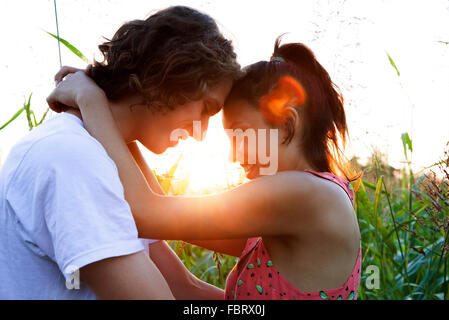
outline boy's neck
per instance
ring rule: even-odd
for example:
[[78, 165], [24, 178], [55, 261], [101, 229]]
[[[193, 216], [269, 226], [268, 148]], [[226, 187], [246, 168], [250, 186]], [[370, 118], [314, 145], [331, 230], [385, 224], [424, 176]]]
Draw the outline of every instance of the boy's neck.
[[[113, 117], [120, 132], [123, 138], [127, 144], [138, 139], [135, 133], [136, 125], [136, 120], [137, 118], [135, 112], [132, 111], [127, 102], [121, 101], [116, 102], [109, 100], [109, 104]], [[77, 109], [72, 108], [64, 111], [77, 117], [83, 121], [81, 112]]]

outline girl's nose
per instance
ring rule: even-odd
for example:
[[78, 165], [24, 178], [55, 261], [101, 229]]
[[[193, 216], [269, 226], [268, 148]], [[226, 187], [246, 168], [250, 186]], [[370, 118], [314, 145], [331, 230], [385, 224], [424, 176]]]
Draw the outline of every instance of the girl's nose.
[[[243, 163], [245, 162], [245, 146], [244, 139], [236, 139], [236, 143], [238, 143], [238, 145], [234, 146], [236, 147], [231, 149], [230, 155], [232, 158], [232, 162], [234, 162], [236, 161], [242, 164]], [[234, 159], [234, 154], [233, 150], [235, 150], [235, 157]]]
[[235, 149], [233, 145], [231, 145], [228, 155], [228, 160], [231, 162], [235, 162], [236, 160], [236, 158], [234, 156], [234, 151]]

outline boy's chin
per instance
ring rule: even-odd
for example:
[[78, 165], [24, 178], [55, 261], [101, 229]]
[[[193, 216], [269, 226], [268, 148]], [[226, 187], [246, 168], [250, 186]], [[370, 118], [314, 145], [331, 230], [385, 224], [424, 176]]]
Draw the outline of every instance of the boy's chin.
[[147, 144], [141, 142], [145, 147], [153, 153], [159, 155], [165, 152], [167, 149], [172, 148], [177, 146], [179, 142], [179, 140], [175, 141], [169, 141], [165, 143]]
[[158, 155], [164, 153], [169, 147], [169, 145], [161, 145], [163, 144], [153, 145], [145, 144], [141, 142], [147, 149], [153, 153]]
[[170, 146], [158, 146], [158, 147], [150, 149], [150, 151], [154, 153], [155, 154], [159, 155], [165, 152]]

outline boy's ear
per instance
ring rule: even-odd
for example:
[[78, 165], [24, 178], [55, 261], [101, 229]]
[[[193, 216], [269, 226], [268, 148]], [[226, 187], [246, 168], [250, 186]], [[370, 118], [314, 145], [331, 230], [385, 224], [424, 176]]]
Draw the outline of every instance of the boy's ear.
[[285, 108], [285, 112], [287, 116], [287, 118], [283, 126], [284, 131], [282, 144], [289, 144], [293, 138], [295, 134], [300, 127], [300, 117], [298, 112], [295, 108], [290, 106]]

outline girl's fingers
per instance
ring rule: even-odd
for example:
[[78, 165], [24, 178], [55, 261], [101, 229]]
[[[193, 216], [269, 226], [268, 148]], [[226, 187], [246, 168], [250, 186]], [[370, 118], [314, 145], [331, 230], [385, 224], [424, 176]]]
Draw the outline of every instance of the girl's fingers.
[[64, 111], [64, 110], [63, 106], [59, 103], [50, 95], [51, 96], [47, 97], [47, 101], [49, 108], [53, 111], [57, 113]]
[[91, 65], [93, 64], [88, 64], [85, 70], [86, 75], [89, 76], [90, 76], [90, 72], [91, 72], [93, 66]]
[[55, 85], [58, 85], [64, 78], [66, 76], [69, 74], [79, 72], [77, 71], [82, 71], [84, 70], [68, 66], [63, 66], [56, 74], [54, 78], [55, 82]]
[[46, 99], [48, 105], [51, 110], [57, 113], [60, 113], [68, 110], [70, 107], [60, 102], [58, 98], [57, 94], [54, 90]]

